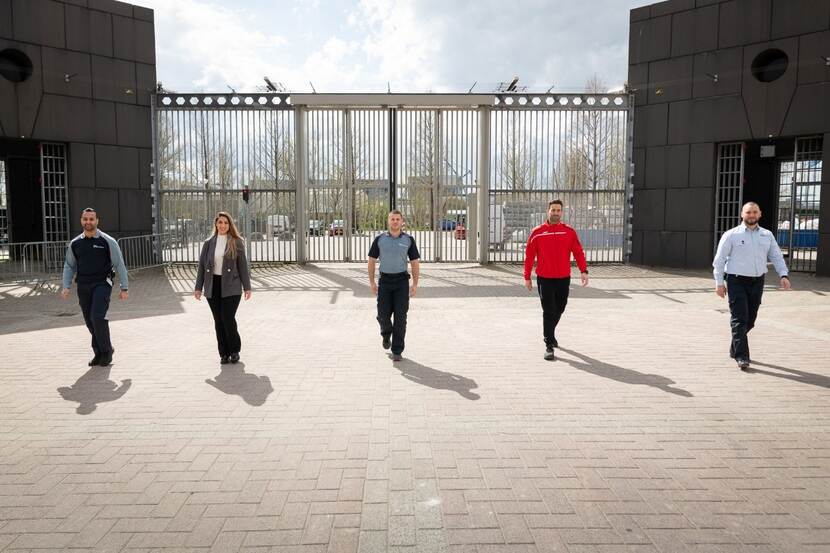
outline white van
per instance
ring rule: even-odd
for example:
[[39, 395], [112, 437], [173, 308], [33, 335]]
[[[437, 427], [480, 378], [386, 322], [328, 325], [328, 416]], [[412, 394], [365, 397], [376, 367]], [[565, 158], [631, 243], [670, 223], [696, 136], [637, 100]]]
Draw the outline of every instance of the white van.
[[489, 216], [489, 249], [504, 249], [506, 243], [510, 238], [506, 230], [506, 224], [503, 205], [491, 204]]
[[277, 237], [291, 237], [292, 229], [289, 217], [286, 215], [269, 215], [267, 218], [267, 227], [266, 231], [268, 236]]

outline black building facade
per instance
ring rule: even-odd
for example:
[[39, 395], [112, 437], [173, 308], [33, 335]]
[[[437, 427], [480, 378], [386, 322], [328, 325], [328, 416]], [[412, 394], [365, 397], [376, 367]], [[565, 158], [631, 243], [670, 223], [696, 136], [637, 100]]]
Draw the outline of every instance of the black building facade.
[[156, 84], [154, 22], [152, 10], [110, 0], [0, 0], [0, 185], [0, 239], [9, 242], [61, 241], [79, 231], [79, 213], [86, 205], [97, 208], [103, 229], [118, 236], [151, 233], [151, 168], [152, 152], [150, 96]]
[[629, 57], [629, 86], [635, 91], [634, 144], [634, 194], [632, 262], [652, 265], [701, 268], [710, 266], [717, 239], [723, 231], [740, 223], [740, 203], [755, 200], [762, 208], [761, 225], [775, 232], [793, 269], [830, 276], [830, 170], [826, 167], [830, 159], [830, 0], [672, 0], [631, 10]]

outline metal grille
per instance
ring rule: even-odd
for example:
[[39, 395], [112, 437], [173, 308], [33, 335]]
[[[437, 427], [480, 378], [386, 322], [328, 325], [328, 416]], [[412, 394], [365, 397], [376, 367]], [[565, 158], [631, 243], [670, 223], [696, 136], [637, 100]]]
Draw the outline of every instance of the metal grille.
[[822, 136], [796, 139], [794, 160], [781, 162], [779, 166], [779, 178], [776, 238], [784, 254], [789, 257], [789, 270], [812, 272], [816, 271], [816, 264], [819, 236], [819, 218], [822, 160]]
[[[163, 95], [154, 99], [154, 172], [157, 190], [153, 191], [156, 204], [155, 231], [165, 237], [160, 241], [165, 262], [197, 262], [201, 243], [213, 233], [213, 220], [217, 211], [226, 211], [232, 216], [246, 240], [249, 258], [253, 261], [296, 261], [296, 221], [295, 202], [296, 186], [294, 144], [294, 112], [286, 103], [287, 97], [279, 95], [189, 95], [172, 97]], [[243, 202], [242, 191], [245, 186], [249, 191], [249, 202]]]
[[10, 241], [9, 233], [10, 225], [8, 207], [8, 194], [7, 187], [6, 166], [4, 160], [0, 160], [0, 244], [9, 243]]
[[[365, 259], [372, 239], [385, 229], [387, 212], [394, 207], [404, 212], [406, 228], [415, 237], [424, 260], [519, 262], [523, 257], [524, 242], [532, 227], [543, 221], [548, 201], [558, 196], [566, 202], [565, 221], [575, 227], [592, 262], [625, 262], [630, 242], [627, 204], [630, 193], [630, 96], [619, 94], [380, 95], [160, 94], [153, 97], [155, 232], [161, 234], [165, 260], [195, 261], [201, 243], [211, 232], [214, 213], [222, 208], [238, 218], [254, 261], [353, 261]], [[250, 186], [250, 203], [241, 202], [241, 187]]]
[[69, 239], [66, 149], [65, 144], [44, 143], [40, 145], [41, 157], [41, 177], [43, 206], [43, 231], [44, 241], [49, 242], [65, 240]]
[[715, 232], [713, 249], [717, 248], [718, 243], [723, 233], [740, 223], [740, 215], [742, 203], [745, 145], [741, 143], [719, 144], [718, 165], [715, 200]]
[[591, 262], [623, 262], [626, 254], [627, 228], [625, 203], [628, 177], [626, 169], [628, 112], [624, 110], [504, 110], [494, 112], [491, 129], [491, 159], [489, 217], [490, 260], [516, 262], [523, 260], [526, 241], [533, 228], [545, 221], [549, 201], [559, 198], [565, 203], [563, 221], [575, 228], [588, 258]]

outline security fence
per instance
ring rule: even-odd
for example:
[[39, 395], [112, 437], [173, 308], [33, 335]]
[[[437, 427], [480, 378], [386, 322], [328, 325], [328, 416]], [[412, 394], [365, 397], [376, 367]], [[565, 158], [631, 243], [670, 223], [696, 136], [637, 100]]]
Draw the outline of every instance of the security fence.
[[565, 201], [565, 221], [575, 227], [592, 262], [625, 262], [630, 251], [631, 155], [631, 98], [626, 94], [362, 94], [159, 94], [153, 97], [155, 232], [167, 237], [158, 244], [158, 257], [166, 261], [196, 262], [202, 242], [212, 234], [215, 213], [225, 211], [235, 218], [253, 261], [364, 261], [373, 238], [384, 231], [389, 209], [399, 209], [404, 213], [406, 231], [413, 235], [425, 261], [517, 262], [522, 260], [524, 243], [532, 228], [544, 221], [548, 202], [556, 197]]

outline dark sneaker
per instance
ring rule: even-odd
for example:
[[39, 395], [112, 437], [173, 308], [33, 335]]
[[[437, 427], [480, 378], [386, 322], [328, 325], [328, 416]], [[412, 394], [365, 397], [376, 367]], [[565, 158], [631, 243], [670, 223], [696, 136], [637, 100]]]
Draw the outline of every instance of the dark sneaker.
[[230, 359], [229, 356], [224, 356], [224, 355], [220, 357], [220, 364], [226, 364], [230, 363]]
[[392, 358], [393, 362], [397, 362], [402, 361], [402, 357], [401, 354], [396, 354], [398, 353], [394, 354], [393, 353]]
[[747, 359], [737, 359], [737, 363], [739, 368], [742, 370], [749, 368], [751, 362]]
[[553, 348], [547, 348], [544, 355], [544, 359], [549, 361], [555, 359], [555, 355], [554, 350]]
[[95, 366], [99, 365], [101, 358], [101, 354], [97, 354], [88, 362], [88, 366]]
[[557, 339], [554, 338], [552, 344], [552, 345], [554, 348], [558, 348], [559, 346]]
[[382, 345], [383, 349], [387, 350], [391, 348], [391, 341], [390, 337], [388, 337], [384, 336], [383, 338]]
[[100, 354], [100, 358], [99, 365], [102, 366], [107, 366], [111, 365], [113, 357], [114, 349], [109, 352]]
[[234, 364], [238, 362], [240, 360], [240, 356], [238, 352], [230, 355], [229, 359], [230, 363]]

